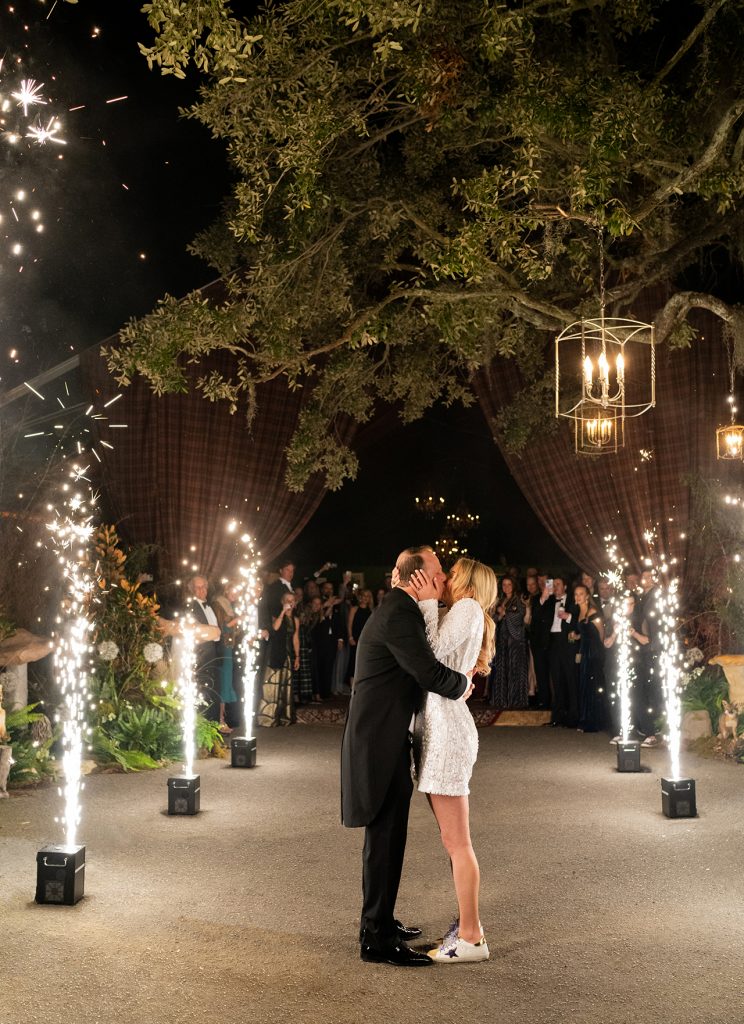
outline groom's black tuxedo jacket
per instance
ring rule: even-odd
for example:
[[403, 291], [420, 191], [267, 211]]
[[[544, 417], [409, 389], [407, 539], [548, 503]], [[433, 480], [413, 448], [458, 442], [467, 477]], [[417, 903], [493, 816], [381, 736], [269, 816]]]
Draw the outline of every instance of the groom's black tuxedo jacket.
[[357, 645], [354, 691], [351, 699], [342, 745], [341, 772], [342, 820], [347, 827], [359, 827], [368, 825], [379, 811], [404, 748], [408, 743], [408, 731], [411, 718], [421, 705], [422, 691], [431, 691], [456, 700], [470, 685], [465, 675], [447, 668], [437, 661], [426, 639], [424, 620], [415, 600], [400, 589], [394, 589], [374, 612], [361, 634]]

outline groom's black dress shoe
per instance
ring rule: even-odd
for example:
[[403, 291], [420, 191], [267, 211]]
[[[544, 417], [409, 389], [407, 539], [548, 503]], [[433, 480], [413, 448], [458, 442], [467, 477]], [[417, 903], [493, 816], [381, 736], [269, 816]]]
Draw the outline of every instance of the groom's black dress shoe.
[[382, 948], [378, 948], [365, 943], [361, 945], [360, 957], [363, 961], [375, 963], [387, 963], [395, 966], [410, 967], [419, 967], [433, 965], [433, 961], [427, 954], [418, 952], [408, 947], [405, 943], [399, 941]]
[[422, 934], [422, 929], [415, 927], [407, 927], [397, 920], [394, 921], [397, 931], [397, 935], [399, 939], [407, 942], [420, 937]]

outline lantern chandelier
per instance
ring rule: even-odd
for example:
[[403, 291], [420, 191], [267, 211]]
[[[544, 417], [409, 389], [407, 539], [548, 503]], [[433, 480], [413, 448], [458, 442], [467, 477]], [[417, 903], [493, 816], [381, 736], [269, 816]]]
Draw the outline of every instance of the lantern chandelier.
[[736, 423], [737, 408], [735, 402], [735, 380], [736, 368], [733, 339], [729, 334], [727, 341], [729, 377], [729, 392], [728, 401], [730, 408], [730, 424], [718, 428], [716, 432], [716, 447], [718, 460], [744, 460], [744, 426]]
[[[602, 229], [598, 225], [600, 302], [599, 317], [582, 319], [569, 325], [555, 338], [555, 416], [572, 420], [574, 425], [574, 443], [577, 454], [596, 455], [615, 453], [624, 445], [625, 419], [643, 414], [655, 405], [655, 346], [653, 325], [630, 319], [606, 317], [604, 247]], [[568, 376], [561, 376], [561, 363], [569, 368]]]

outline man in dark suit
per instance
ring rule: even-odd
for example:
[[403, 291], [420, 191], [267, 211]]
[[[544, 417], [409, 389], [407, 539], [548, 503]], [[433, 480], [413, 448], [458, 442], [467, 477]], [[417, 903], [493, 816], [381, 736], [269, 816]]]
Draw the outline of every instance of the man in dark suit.
[[[218, 678], [219, 663], [217, 641], [209, 640], [195, 643], [196, 677], [202, 697], [208, 702], [203, 715], [210, 721], [219, 721], [220, 698]], [[197, 574], [189, 580], [187, 585], [188, 593], [185, 610], [192, 615], [197, 623], [218, 628], [216, 615], [207, 601], [208, 591], [208, 578]]]
[[539, 588], [537, 575], [527, 574], [526, 586], [531, 612], [530, 623], [527, 629], [527, 635], [533, 661], [537, 686], [533, 705], [541, 709], [551, 708], [549, 652], [550, 628], [553, 616], [541, 602], [541, 592]]
[[258, 607], [259, 621], [259, 629], [266, 634], [263, 639], [268, 640], [272, 622], [281, 614], [283, 593], [294, 593], [292, 581], [294, 576], [295, 564], [288, 560], [278, 567], [278, 578], [274, 580], [265, 587]]
[[553, 582], [553, 593], [548, 593], [547, 585], [541, 597], [543, 617], [548, 627], [550, 677], [552, 692], [550, 725], [575, 728], [578, 722], [578, 678], [576, 661], [577, 643], [571, 641], [570, 634], [577, 618], [578, 610], [568, 598], [565, 579], [557, 575]]
[[362, 960], [405, 966], [423, 966], [433, 963], [428, 956], [410, 949], [403, 940], [421, 935], [419, 929], [406, 929], [393, 917], [406, 845], [409, 808], [413, 787], [410, 771], [410, 724], [426, 690], [454, 700], [471, 692], [473, 686], [467, 677], [438, 663], [427, 641], [423, 619], [414, 590], [410, 585], [411, 574], [420, 568], [435, 581], [443, 578], [440, 562], [430, 548], [409, 548], [399, 556], [400, 586], [387, 595], [368, 621], [357, 645], [355, 684], [343, 738], [341, 764], [342, 821], [346, 827], [366, 827], [363, 855], [363, 903], [360, 932]]

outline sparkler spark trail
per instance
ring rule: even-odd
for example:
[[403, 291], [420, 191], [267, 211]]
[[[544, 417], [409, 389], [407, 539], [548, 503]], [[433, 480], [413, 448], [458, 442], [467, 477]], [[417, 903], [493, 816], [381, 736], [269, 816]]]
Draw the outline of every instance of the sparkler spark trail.
[[90, 601], [95, 591], [97, 576], [94, 565], [87, 558], [94, 532], [95, 501], [87, 484], [86, 469], [74, 465], [69, 475], [73, 483], [65, 485], [66, 496], [61, 511], [54, 510], [54, 520], [48, 525], [66, 584], [65, 593], [58, 619], [59, 630], [55, 638], [54, 672], [62, 697], [62, 734], [64, 786], [60, 791], [64, 801], [63, 825], [66, 847], [75, 847], [80, 815], [81, 767], [85, 738], [89, 731], [86, 720], [90, 697], [88, 687], [93, 623], [90, 617]]
[[659, 660], [659, 668], [666, 705], [667, 726], [669, 731], [667, 739], [670, 757], [671, 779], [681, 779], [680, 764], [681, 730], [682, 717], [681, 696], [681, 677], [682, 661], [677, 629], [679, 607], [678, 592], [678, 579], [667, 580], [659, 598], [660, 635], [662, 648]]
[[192, 776], [196, 749], [196, 720], [198, 697], [196, 674], [196, 633], [194, 620], [188, 616], [181, 621], [180, 635], [175, 642], [178, 670], [178, 679], [177, 688], [182, 700], [182, 719], [184, 750], [184, 774]]
[[48, 142], [52, 142], [63, 145], [67, 145], [64, 139], [59, 138], [57, 134], [61, 129], [61, 124], [57, 121], [55, 117], [51, 117], [45, 127], [40, 120], [36, 125], [31, 126], [25, 136], [32, 139], [40, 145], [44, 145]]
[[[658, 587], [658, 597], [656, 611], [661, 649], [657, 670], [660, 677], [665, 706], [668, 734], [665, 738], [669, 749], [671, 778], [676, 780], [681, 778], [680, 761], [682, 715], [681, 697], [682, 659], [680, 642], [677, 634], [679, 615], [678, 579], [672, 576], [676, 559], [669, 560], [662, 551], [656, 557], [655, 573]], [[647, 531], [644, 535], [652, 549], [656, 539], [654, 531]], [[647, 564], [652, 565], [654, 560], [647, 558]]]
[[46, 105], [47, 101], [40, 95], [41, 91], [44, 87], [43, 83], [38, 85], [33, 79], [22, 80], [19, 91], [11, 93], [12, 98], [16, 99], [19, 107], [23, 107], [24, 117], [28, 117], [28, 107], [35, 105]]
[[[38, 191], [40, 178], [48, 167], [48, 160], [34, 154], [48, 143], [66, 145], [62, 132], [62, 122], [53, 110], [53, 101], [45, 92], [45, 85], [32, 78], [23, 76], [17, 60], [0, 62], [0, 136], [12, 152], [4, 174], [4, 187], [0, 192], [0, 238], [4, 237], [6, 253], [16, 260], [34, 259], [31, 238], [44, 232], [44, 225], [40, 208], [29, 209], [27, 203]], [[47, 107], [51, 116], [40, 117], [41, 107]], [[30, 173], [38, 180], [31, 181]], [[21, 261], [19, 272], [24, 269]]]
[[[240, 623], [241, 634], [240, 649], [243, 674], [243, 697], [246, 738], [253, 739], [254, 696], [259, 636], [258, 614], [259, 580], [258, 572], [260, 567], [252, 538], [247, 533], [240, 536], [241, 549], [241, 561], [239, 566], [238, 595], [235, 604], [235, 610]], [[235, 532], [238, 523], [233, 522], [228, 527], [229, 532]]]
[[630, 638], [631, 623], [628, 616], [627, 604], [629, 593], [625, 586], [623, 573], [625, 566], [619, 554], [617, 546], [617, 537], [607, 536], [609, 560], [613, 567], [608, 574], [608, 580], [614, 588], [617, 599], [613, 613], [617, 655], [617, 693], [620, 705], [620, 735], [623, 743], [628, 743], [632, 726], [631, 717], [631, 690], [635, 681], [630, 652]]

